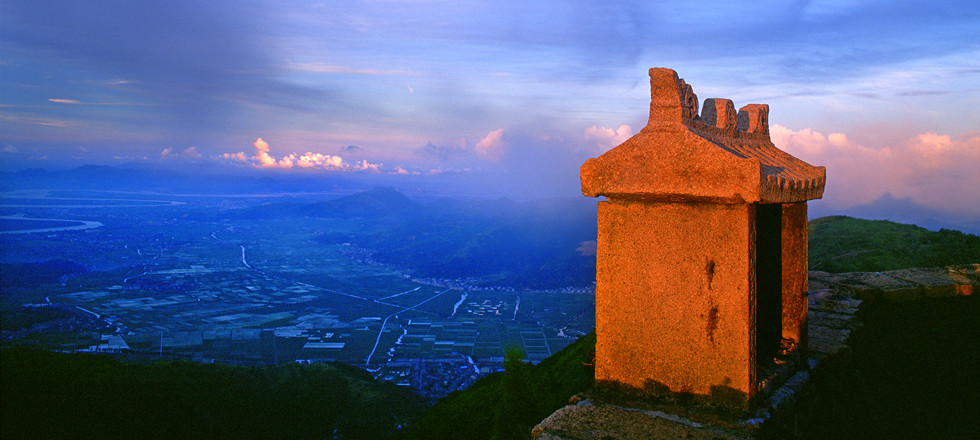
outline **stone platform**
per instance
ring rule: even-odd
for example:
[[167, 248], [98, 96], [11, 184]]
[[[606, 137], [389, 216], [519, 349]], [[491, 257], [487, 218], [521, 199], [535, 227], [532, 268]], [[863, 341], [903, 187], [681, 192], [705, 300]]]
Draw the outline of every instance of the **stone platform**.
[[[792, 426], [798, 399], [806, 396], [810, 373], [804, 368], [792, 375], [774, 390], [762, 392], [764, 398], [752, 417], [746, 418], [722, 413], [682, 402], [653, 403], [595, 391], [574, 397], [572, 404], [558, 410], [533, 429], [531, 438], [543, 440], [640, 439], [753, 439], [764, 430], [779, 432], [782, 426]], [[980, 294], [980, 263], [940, 268], [912, 269], [882, 272], [833, 274], [813, 271], [809, 272], [808, 366], [811, 370], [823, 362], [849, 349], [847, 341], [852, 331], [862, 325], [856, 314], [862, 303], [880, 300], [903, 301], [935, 297]]]

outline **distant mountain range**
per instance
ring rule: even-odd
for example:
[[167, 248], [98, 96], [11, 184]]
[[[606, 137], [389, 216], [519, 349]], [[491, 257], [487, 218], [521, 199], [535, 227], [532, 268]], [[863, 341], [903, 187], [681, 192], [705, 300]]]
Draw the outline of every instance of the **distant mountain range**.
[[919, 204], [908, 198], [896, 198], [889, 194], [885, 194], [871, 203], [853, 207], [826, 214], [844, 215], [852, 217], [870, 219], [886, 219], [898, 223], [913, 224], [934, 231], [945, 229], [957, 230], [973, 234], [980, 234], [980, 217], [971, 218], [963, 216], [935, 210]]

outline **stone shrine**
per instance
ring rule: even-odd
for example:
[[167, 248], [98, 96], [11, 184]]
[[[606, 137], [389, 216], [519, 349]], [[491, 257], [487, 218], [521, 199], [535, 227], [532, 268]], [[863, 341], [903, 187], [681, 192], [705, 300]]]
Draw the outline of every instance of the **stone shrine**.
[[699, 101], [692, 88], [671, 69], [655, 68], [650, 69], [651, 95], [649, 122], [639, 133], [599, 157], [587, 160], [581, 168], [582, 192], [589, 197], [606, 196], [598, 205], [596, 315], [597, 337], [595, 373], [597, 383], [655, 395], [689, 395], [737, 410], [748, 410], [760, 389], [766, 385], [773, 363], [805, 364], [807, 308], [807, 200], [821, 198], [825, 183], [825, 168], [812, 166], [776, 148], [769, 138], [768, 104], [748, 104], [736, 112], [731, 99], [705, 99], [699, 116]]

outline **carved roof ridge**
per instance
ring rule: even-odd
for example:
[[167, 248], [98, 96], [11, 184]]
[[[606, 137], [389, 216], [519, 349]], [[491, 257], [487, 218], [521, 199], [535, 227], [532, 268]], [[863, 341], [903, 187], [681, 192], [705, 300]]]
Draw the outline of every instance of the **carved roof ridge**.
[[770, 138], [768, 118], [769, 106], [765, 104], [747, 104], [736, 112], [732, 100], [721, 98], [705, 99], [699, 115], [699, 101], [692, 88], [671, 69], [653, 68], [649, 70], [651, 82], [651, 98], [649, 123], [638, 133], [619, 146], [595, 159], [589, 159], [582, 167], [583, 193], [589, 196], [604, 195], [611, 198], [635, 198], [677, 200], [720, 200], [733, 203], [790, 203], [822, 197], [825, 181], [825, 168], [813, 166], [775, 147]]

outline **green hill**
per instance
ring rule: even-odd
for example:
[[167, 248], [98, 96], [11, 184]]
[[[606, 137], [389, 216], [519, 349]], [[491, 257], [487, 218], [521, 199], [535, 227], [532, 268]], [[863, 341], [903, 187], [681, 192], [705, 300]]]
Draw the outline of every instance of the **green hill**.
[[874, 221], [841, 216], [829, 216], [809, 221], [809, 259], [810, 269], [831, 272], [871, 272], [918, 267], [937, 267], [958, 264], [980, 263], [980, 237], [962, 232], [943, 229], [937, 232], [916, 226], [880, 220]]
[[336, 438], [375, 439], [393, 438], [399, 426], [420, 415], [427, 405], [410, 391], [391, 384], [377, 382], [364, 370], [343, 364], [285, 365], [256, 368], [178, 361], [147, 364], [125, 363], [103, 356], [6, 349], [2, 351], [1, 431], [4, 439], [31, 438], [144, 438], [269, 439]]

